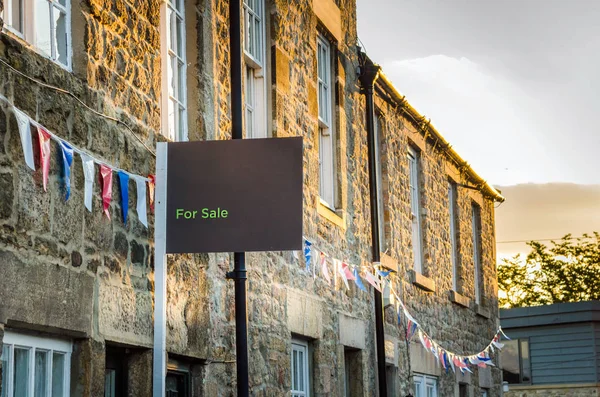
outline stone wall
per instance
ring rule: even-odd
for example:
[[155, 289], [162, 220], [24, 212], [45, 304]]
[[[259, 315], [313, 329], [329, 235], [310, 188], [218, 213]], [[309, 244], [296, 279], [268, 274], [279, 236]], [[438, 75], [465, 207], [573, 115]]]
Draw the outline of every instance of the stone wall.
[[[24, 165], [15, 118], [7, 107], [0, 110], [0, 273], [12, 282], [0, 282], [0, 344], [4, 327], [25, 332], [40, 332], [73, 338], [72, 396], [102, 396], [107, 347], [126, 346], [131, 396], [149, 393], [152, 343], [154, 270], [152, 243], [152, 215], [149, 230], [142, 227], [135, 213], [136, 191], [130, 184], [128, 225], [122, 224], [116, 179], [110, 221], [101, 213], [100, 188], [96, 183], [92, 214], [83, 207], [83, 173], [77, 156], [72, 167], [72, 199], [64, 203], [58, 160], [53, 158], [48, 193], [42, 191], [40, 170], [32, 173]], [[285, 1], [268, 1], [268, 100], [272, 137], [304, 136], [304, 234], [322, 251], [355, 264], [369, 264], [371, 257], [365, 104], [357, 79], [356, 8], [354, 0]], [[0, 35], [0, 58], [27, 75], [71, 92], [92, 109], [123, 121], [130, 129], [98, 115], [68, 95], [41, 86], [0, 64], [0, 91], [18, 107], [52, 131], [114, 165], [144, 176], [154, 171], [154, 157], [139, 140], [152, 149], [161, 139], [161, 97], [160, 4], [158, 0], [88, 0], [72, 3], [73, 69], [71, 73], [40, 55], [12, 35]], [[482, 206], [484, 290], [483, 310], [468, 302], [466, 308], [450, 301], [451, 270], [446, 180], [453, 175], [459, 183], [470, 184], [431, 140], [425, 140], [417, 124], [400, 109], [378, 97], [377, 106], [385, 117], [384, 156], [389, 257], [399, 272], [393, 283], [429, 335], [456, 353], [477, 352], [488, 343], [497, 327], [493, 203], [478, 191], [459, 188], [461, 295], [474, 301], [470, 208], [473, 199]], [[319, 396], [343, 395], [346, 354], [350, 354], [356, 396], [376, 395], [376, 367], [372, 289], [364, 294], [353, 285], [347, 291], [338, 277], [333, 286], [305, 272], [303, 262], [288, 252], [247, 254], [250, 385], [253, 396], [287, 395], [291, 386], [291, 336], [308, 341], [311, 354], [312, 395]], [[191, 364], [194, 396], [229, 396], [235, 390], [235, 334], [233, 285], [224, 278], [233, 265], [229, 254], [170, 255], [168, 264], [167, 349], [172, 358]], [[227, 139], [231, 136], [228, 30], [228, 0], [199, 0], [186, 4], [189, 118], [189, 139]], [[335, 124], [337, 128], [338, 212], [326, 209], [319, 201], [319, 143], [317, 95], [316, 40], [318, 30], [337, 41]], [[426, 292], [410, 282], [412, 257], [406, 152], [409, 141], [422, 147], [425, 275], [436, 284], [435, 292]], [[460, 379], [440, 371], [426, 354], [419, 359], [418, 345], [407, 349], [395, 324], [395, 315], [389, 307], [386, 311], [386, 340], [391, 352], [390, 364], [397, 367], [399, 394], [410, 391], [410, 368], [440, 375], [440, 395], [453, 395]], [[468, 380], [472, 388], [493, 386], [493, 395], [498, 395], [499, 370], [475, 372]], [[323, 9], [337, 11], [339, 18], [321, 14]]]

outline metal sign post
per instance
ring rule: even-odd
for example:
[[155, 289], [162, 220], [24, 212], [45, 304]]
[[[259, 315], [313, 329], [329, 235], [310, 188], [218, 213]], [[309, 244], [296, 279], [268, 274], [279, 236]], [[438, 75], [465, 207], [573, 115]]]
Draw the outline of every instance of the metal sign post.
[[153, 397], [165, 397], [166, 370], [166, 306], [167, 290], [166, 286], [167, 268], [166, 242], [167, 232], [166, 224], [167, 220], [167, 143], [157, 143], [156, 164], [155, 217], [154, 242], [155, 248], [155, 284], [154, 339], [153, 364]]

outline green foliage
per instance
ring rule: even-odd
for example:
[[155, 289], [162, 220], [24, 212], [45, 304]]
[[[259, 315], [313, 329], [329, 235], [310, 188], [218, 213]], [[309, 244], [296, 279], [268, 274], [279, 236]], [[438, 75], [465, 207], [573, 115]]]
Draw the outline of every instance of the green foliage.
[[600, 235], [597, 231], [591, 235], [585, 234], [580, 238], [573, 238], [569, 233], [558, 242], [552, 241], [550, 246], [534, 241], [526, 243], [533, 249], [524, 260], [518, 255], [509, 259], [503, 259], [497, 268], [499, 290], [501, 291], [499, 301], [501, 307], [505, 308], [531, 306], [568, 302], [574, 302], [600, 299]]

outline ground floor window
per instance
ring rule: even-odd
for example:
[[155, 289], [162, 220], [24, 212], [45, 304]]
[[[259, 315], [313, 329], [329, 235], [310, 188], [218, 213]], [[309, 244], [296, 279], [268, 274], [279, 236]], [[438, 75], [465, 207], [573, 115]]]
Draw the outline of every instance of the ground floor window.
[[481, 391], [481, 397], [488, 397], [489, 395], [489, 390], [484, 388], [482, 388]]
[[418, 374], [414, 376], [415, 393], [415, 397], [437, 397], [437, 377], [433, 377], [425, 375]]
[[107, 346], [105, 353], [105, 380], [104, 397], [127, 397], [127, 383], [128, 379], [127, 370], [127, 353], [125, 348]]
[[21, 334], [6, 330], [4, 337], [2, 349], [2, 388], [1, 397], [69, 397], [69, 380], [72, 346], [71, 341]]
[[291, 393], [292, 397], [310, 397], [310, 390], [308, 354], [308, 344], [304, 341], [294, 339], [292, 342], [292, 351], [291, 364], [292, 382]]
[[166, 385], [166, 397], [187, 397], [191, 396], [191, 366], [189, 363], [174, 359], [170, 359], [167, 366]]

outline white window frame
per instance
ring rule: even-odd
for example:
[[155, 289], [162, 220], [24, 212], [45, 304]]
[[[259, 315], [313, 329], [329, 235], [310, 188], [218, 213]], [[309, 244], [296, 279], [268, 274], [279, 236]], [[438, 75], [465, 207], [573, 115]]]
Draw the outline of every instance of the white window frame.
[[[243, 0], [244, 27], [244, 51], [246, 88], [245, 93], [245, 116], [246, 138], [266, 138], [268, 134], [267, 128], [267, 104], [266, 53], [266, 29], [265, 0]], [[249, 48], [252, 42], [253, 47]]]
[[47, 0], [51, 17], [55, 8], [65, 15], [66, 44], [67, 48], [67, 62], [63, 63], [59, 60], [56, 54], [55, 41], [52, 36], [56, 34], [54, 31], [54, 18], [50, 17], [51, 44], [50, 55], [40, 48], [37, 43], [37, 29], [36, 20], [39, 16], [36, 12], [36, 0], [20, 0], [22, 6], [21, 17], [21, 23], [22, 31], [15, 29], [12, 25], [12, 0], [3, 0], [5, 5], [2, 15], [4, 22], [4, 29], [29, 43], [36, 52], [45, 57], [51, 60], [68, 71], [72, 71], [72, 43], [71, 20], [71, 0], [65, 0], [65, 5], [60, 4], [59, 0]]
[[437, 397], [438, 395], [437, 387], [438, 379], [437, 377], [430, 376], [422, 374], [416, 374], [413, 376], [413, 380], [415, 387], [415, 397], [429, 397], [427, 393], [429, 390], [433, 390], [433, 397]]
[[317, 36], [317, 77], [319, 120], [319, 172], [320, 170], [319, 186], [320, 200], [322, 204], [334, 211], [336, 210], [336, 169], [335, 146], [336, 139], [333, 112], [334, 93], [333, 92], [333, 62], [331, 48], [331, 44], [320, 32]]
[[411, 208], [412, 236], [414, 263], [414, 270], [418, 273], [423, 273], [423, 267], [422, 237], [421, 216], [420, 191], [420, 177], [419, 152], [411, 146], [409, 146], [407, 156], [409, 164], [409, 188]]
[[[305, 341], [294, 339], [292, 341], [291, 364], [291, 397], [310, 397], [310, 383], [311, 385], [309, 374], [309, 358], [308, 343]], [[302, 368], [296, 368], [294, 361], [294, 352], [302, 353], [304, 357], [304, 360]], [[294, 389], [294, 382], [296, 377], [300, 375], [300, 371], [302, 371], [303, 389], [305, 390]]]
[[[34, 393], [35, 379], [35, 354], [36, 350], [48, 352], [47, 373], [46, 397], [50, 397], [52, 390], [52, 367], [53, 353], [65, 354], [64, 366], [63, 371], [64, 371], [63, 388], [64, 392], [63, 397], [69, 397], [70, 393], [70, 367], [72, 348], [72, 343], [61, 339], [50, 338], [21, 334], [6, 330], [4, 336], [3, 345], [8, 347], [9, 355], [8, 360], [8, 368], [4, 370], [8, 380], [8, 390], [3, 392], [6, 397], [33, 397]], [[28, 376], [28, 396], [14, 396], [14, 347], [29, 349]], [[2, 357], [3, 362], [6, 357]]]
[[457, 217], [457, 183], [449, 179], [448, 184], [449, 217], [450, 225], [451, 258], [452, 262], [453, 278], [453, 290], [458, 292], [458, 281], [459, 273], [458, 268], [459, 264], [458, 257], [458, 245], [457, 234], [458, 230]]
[[[162, 134], [172, 141], [188, 141], [188, 121], [187, 84], [186, 31], [185, 0], [162, 0], [161, 5], [161, 57], [162, 83], [161, 112]], [[181, 22], [181, 55], [169, 48], [169, 43], [177, 41], [177, 22], [178, 18]], [[181, 67], [179, 77], [174, 72], [172, 62], [177, 62]], [[173, 96], [170, 89], [172, 77], [176, 79]], [[171, 132], [170, 119], [172, 110], [174, 119], [174, 130]], [[177, 109], [171, 109], [172, 102], [176, 104]], [[180, 2], [183, 9], [179, 10], [176, 6]]]
[[476, 203], [472, 203], [472, 228], [473, 250], [474, 275], [475, 277], [475, 303], [480, 304], [482, 299], [481, 286], [481, 215], [480, 207]]

